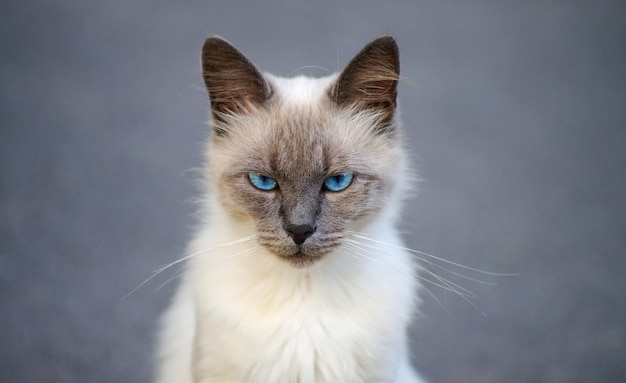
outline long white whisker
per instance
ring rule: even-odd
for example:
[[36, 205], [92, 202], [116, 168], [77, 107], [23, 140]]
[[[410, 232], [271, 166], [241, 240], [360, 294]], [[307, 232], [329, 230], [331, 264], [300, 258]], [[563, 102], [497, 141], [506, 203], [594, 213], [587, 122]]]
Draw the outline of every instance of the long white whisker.
[[419, 255], [433, 259], [440, 262], [449, 264], [460, 268], [479, 273], [492, 276], [497, 276], [501, 277], [508, 276], [517, 276], [520, 274], [499, 273], [491, 272], [471, 267], [452, 261], [427, 253], [416, 250], [409, 248], [388, 243], [374, 239], [353, 231], [348, 231], [347, 234], [349, 234], [356, 238], [367, 240], [372, 242], [406, 251]]
[[167, 265], [162, 266], [156, 269], [155, 272], [157, 274], [175, 265], [183, 262], [190, 259], [202, 254], [212, 251], [219, 248], [222, 248], [245, 242], [250, 240], [256, 238], [256, 235], [252, 235], [245, 237], [232, 241], [215, 246], [211, 248], [206, 249], [195, 252], [177, 260]]
[[245, 249], [234, 254], [228, 256], [224, 258], [217, 260], [213, 262], [203, 262], [203, 264], [210, 265], [217, 265], [232, 259], [239, 257], [244, 254], [246, 254], [254, 251], [260, 248], [260, 246], [252, 246], [252, 247]]
[[[359, 243], [350, 240], [346, 240], [346, 247], [351, 248], [355, 255], [362, 256], [362, 257], [377, 263], [383, 265], [386, 263], [384, 262], [379, 260], [374, 257], [370, 256], [365, 249], [358, 247]], [[393, 268], [396, 269], [398, 268]], [[400, 271], [402, 270], [397, 270]]]
[[[231, 255], [225, 258], [223, 258], [215, 262], [207, 263], [210, 265], [216, 265], [232, 259], [240, 256], [247, 253], [251, 252], [261, 247], [257, 246], [253, 246], [253, 247], [246, 249]], [[165, 286], [182, 275], [185, 269], [181, 268], [172, 276], [166, 281], [153, 291], [153, 294], [157, 292]]]
[[422, 285], [423, 289], [444, 311], [445, 312], [451, 317], [453, 317], [452, 315], [447, 308], [443, 304], [440, 299], [436, 297], [432, 291], [427, 287]]
[[[347, 244], [346, 248], [349, 248], [355, 256], [359, 256], [372, 261], [382, 264], [385, 263], [367, 254], [365, 249], [358, 247], [359, 243], [355, 241], [350, 241], [345, 243]], [[442, 302], [424, 285], [423, 288], [431, 297], [434, 301], [438, 303], [441, 307], [448, 315], [452, 316], [450, 312], [446, 309]], [[416, 278], [423, 279], [417, 275], [416, 275]], [[429, 280], [425, 280], [425, 281], [433, 283], [433, 282]], [[437, 286], [442, 288], [447, 289], [443, 286]], [[452, 291], [458, 294], [458, 292], [451, 290]], [[414, 275], [413, 273], [410, 274]]]
[[[421, 280], [429, 283], [435, 286], [454, 293], [458, 295], [463, 296], [467, 298], [477, 298], [478, 296], [474, 293], [467, 289], [455, 283], [444, 278], [436, 273], [422, 267], [419, 267], [419, 271], [422, 271], [435, 278], [438, 282], [429, 279], [422, 276], [418, 273], [414, 274], [415, 277]], [[368, 247], [372, 249], [380, 251], [385, 255], [390, 254], [379, 248], [366, 244], [357, 242], [352, 240], [348, 240], [351, 245], [355, 247], [355, 245]], [[359, 249], [366, 252], [366, 249], [361, 248]], [[371, 260], [378, 261], [373, 258], [369, 257]]]
[[[429, 261], [420, 260], [434, 267], [435, 271], [432, 271], [420, 265], [420, 271], [421, 271], [430, 275], [448, 287], [449, 290], [454, 292], [459, 295], [461, 295], [472, 298], [478, 298], [478, 295], [466, 288], [444, 277], [436, 271], [442, 270], [452, 274], [464, 277], [463, 275], [459, 274], [440, 266], [433, 263]], [[387, 252], [382, 252], [385, 254], [394, 254]]]
[[[370, 238], [356, 232], [349, 232], [353, 237], [370, 241], [377, 244], [410, 252], [417, 255], [419, 260], [436, 268], [447, 272], [453, 275], [472, 281], [488, 285], [496, 285], [492, 283], [475, 279], [453, 271], [448, 269], [422, 257], [427, 256], [433, 259], [440, 261], [468, 270], [492, 276], [514, 276], [519, 274], [511, 274], [495, 273], [473, 268], [440, 258], [433, 255], [408, 248], [391, 244]], [[469, 298], [478, 298], [476, 294], [461, 286], [438, 275], [423, 267], [419, 269], [431, 275], [445, 285], [444, 289], [455, 293], [471, 305], [484, 316], [487, 315]], [[419, 279], [435, 285], [435, 283], [423, 277], [418, 275]], [[369, 245], [370, 247], [386, 253], [381, 249], [373, 245]], [[361, 243], [362, 247], [367, 244]], [[391, 251], [386, 254], [393, 254]]]
[[[460, 278], [484, 285], [497, 286], [497, 284], [495, 283], [482, 280], [465, 275], [450, 269], [437, 264], [433, 261], [420, 256], [422, 254], [427, 254], [413, 249], [407, 249], [389, 244], [383, 243], [388, 247], [404, 250], [412, 250], [416, 259], [420, 262], [433, 267], [435, 271], [440, 270]], [[391, 252], [385, 251], [373, 245], [369, 245], [362, 243], [363, 246], [369, 246], [372, 248], [377, 249], [388, 255], [396, 256], [396, 252]], [[420, 269], [431, 274], [434, 273], [424, 267], [420, 265]], [[464, 288], [459, 285], [455, 285], [459, 288], [465, 290]], [[502, 274], [502, 276], [507, 275], [515, 275], [513, 274]], [[437, 272], [438, 280], [440, 276], [442, 278]], [[447, 282], [454, 283], [449, 281]], [[468, 291], [469, 293], [474, 294]]]
[[152, 292], [150, 296], [155, 294], [158, 292], [165, 286], [171, 282], [179, 278], [183, 275], [184, 269], [185, 268], [182, 268], [178, 270], [170, 277], [164, 282], [152, 291]]
[[146, 279], [132, 290], [121, 298], [119, 301], [123, 301], [153, 279], [166, 270], [174, 266], [197, 256], [202, 254], [207, 253], [219, 248], [222, 248], [249, 241], [256, 238], [256, 235], [249, 235], [251, 236], [244, 237], [209, 248], [198, 251], [181, 258], [169, 264], [159, 267], [154, 270], [152, 275]]
[[[429, 270], [423, 267], [419, 268], [440, 282], [436, 282], [418, 274], [417, 278], [432, 285], [454, 293], [461, 297], [483, 315], [487, 315], [474, 303], [470, 299], [479, 297], [474, 293], [456, 283], [452, 282]], [[367, 244], [350, 239], [347, 239], [346, 242], [354, 246], [360, 246], [361, 250], [364, 251], [363, 247], [367, 247], [381, 252], [384, 254], [394, 254], [384, 250], [377, 246]], [[369, 240], [377, 244], [406, 251], [409, 250], [413, 250], [400, 246], [396, 246], [360, 235], [356, 236], [351, 232], [356, 238]], [[435, 267], [448, 272], [454, 275], [458, 274], [441, 266], [435, 264], [431, 261], [419, 257], [420, 260]], [[428, 289], [424, 285], [425, 291], [441, 304]], [[421, 254], [421, 252], [414, 251], [416, 253]], [[459, 274], [460, 277], [465, 277]], [[473, 278], [466, 278], [471, 280]]]

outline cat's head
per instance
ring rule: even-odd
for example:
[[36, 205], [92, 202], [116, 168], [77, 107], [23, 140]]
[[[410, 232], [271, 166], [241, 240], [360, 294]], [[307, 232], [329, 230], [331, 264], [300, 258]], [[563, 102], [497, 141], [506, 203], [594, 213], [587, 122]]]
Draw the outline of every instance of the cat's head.
[[392, 37], [384, 36], [372, 41], [357, 54], [340, 74], [318, 79], [305, 77], [281, 78], [261, 74], [254, 65], [229, 43], [218, 37], [207, 38], [202, 53], [203, 77], [210, 96], [213, 132], [209, 149], [209, 170], [218, 202], [232, 219], [255, 228], [259, 243], [281, 258], [297, 266], [307, 266], [340, 246], [350, 231], [358, 231], [379, 217], [395, 200], [394, 191], [399, 180], [403, 175], [401, 169], [402, 153], [395, 119], [396, 93], [399, 71], [398, 47]]

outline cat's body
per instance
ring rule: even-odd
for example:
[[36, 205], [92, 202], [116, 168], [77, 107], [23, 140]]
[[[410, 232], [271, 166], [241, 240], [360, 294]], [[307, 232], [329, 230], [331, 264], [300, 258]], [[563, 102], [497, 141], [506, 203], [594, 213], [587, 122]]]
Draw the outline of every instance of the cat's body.
[[261, 75], [239, 52], [220, 38], [208, 38], [203, 51], [204, 78], [211, 97], [214, 133], [208, 148], [207, 189], [200, 227], [188, 250], [189, 259], [183, 281], [165, 318], [159, 344], [157, 383], [276, 383], [375, 382], [422, 383], [410, 366], [406, 330], [417, 301], [417, 286], [412, 258], [404, 249], [395, 225], [407, 179], [395, 112], [395, 93], [399, 66], [396, 43], [389, 37], [381, 37], [365, 47], [339, 76], [317, 79], [302, 77], [287, 79]]

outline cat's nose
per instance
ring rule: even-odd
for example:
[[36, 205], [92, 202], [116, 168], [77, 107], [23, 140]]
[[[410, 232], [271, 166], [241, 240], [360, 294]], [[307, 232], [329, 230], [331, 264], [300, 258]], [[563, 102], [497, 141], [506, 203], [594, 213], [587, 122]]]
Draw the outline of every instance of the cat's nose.
[[315, 231], [316, 227], [307, 224], [301, 225], [292, 225], [290, 224], [285, 227], [286, 230], [292, 238], [294, 242], [298, 245], [300, 245], [306, 241], [306, 239], [310, 237]]

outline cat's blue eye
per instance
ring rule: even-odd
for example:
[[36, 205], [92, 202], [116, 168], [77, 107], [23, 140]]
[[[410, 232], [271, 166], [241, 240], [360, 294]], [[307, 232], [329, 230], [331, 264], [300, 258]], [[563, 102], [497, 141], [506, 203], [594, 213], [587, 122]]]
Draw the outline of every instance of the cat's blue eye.
[[267, 191], [274, 190], [277, 186], [277, 182], [273, 179], [255, 172], [248, 172], [247, 176], [249, 180], [253, 186], [260, 190]]
[[347, 188], [351, 184], [353, 177], [353, 173], [340, 173], [340, 174], [328, 177], [324, 182], [324, 187], [328, 190], [335, 192], [341, 191]]

